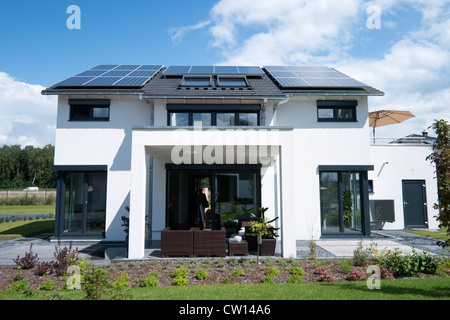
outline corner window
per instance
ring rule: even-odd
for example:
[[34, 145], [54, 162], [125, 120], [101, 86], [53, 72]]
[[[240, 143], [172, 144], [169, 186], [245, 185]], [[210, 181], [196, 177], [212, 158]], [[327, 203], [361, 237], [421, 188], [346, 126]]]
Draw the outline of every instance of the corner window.
[[70, 99], [69, 102], [70, 107], [70, 111], [69, 120], [72, 121], [109, 121], [110, 115], [110, 100], [88, 100]]
[[357, 101], [317, 101], [317, 116], [319, 122], [353, 122], [357, 121], [356, 116], [356, 109]]

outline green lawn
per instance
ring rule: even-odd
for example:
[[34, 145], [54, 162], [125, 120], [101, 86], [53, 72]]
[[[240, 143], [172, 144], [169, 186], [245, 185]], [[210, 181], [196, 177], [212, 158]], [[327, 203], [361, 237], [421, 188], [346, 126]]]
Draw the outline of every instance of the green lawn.
[[0, 240], [2, 236], [3, 237], [21, 237], [52, 230], [54, 229], [54, 225], [55, 219], [43, 219], [41, 220], [17, 221], [16, 222], [0, 223]]
[[[177, 287], [133, 288], [129, 291], [131, 300], [450, 300], [450, 278], [435, 278], [431, 279], [407, 279], [381, 280], [381, 289], [368, 289], [365, 281], [351, 282], [292, 284], [271, 284], [233, 285], [191, 286]], [[85, 295], [83, 291], [71, 291], [45, 292], [44, 296], [39, 293], [27, 297], [23, 294], [2, 291], [0, 295], [0, 300], [39, 299], [47, 299], [52, 295], [60, 299], [72, 299], [79, 300], [84, 299]]]
[[55, 213], [55, 205], [16, 205], [18, 206], [12, 205], [4, 205], [0, 206], [0, 214], [4, 214], [8, 213], [12, 214], [19, 213]]
[[418, 235], [432, 238], [445, 241], [447, 239], [446, 230], [444, 229], [440, 229], [436, 231], [424, 230], [408, 230], [405, 232]]

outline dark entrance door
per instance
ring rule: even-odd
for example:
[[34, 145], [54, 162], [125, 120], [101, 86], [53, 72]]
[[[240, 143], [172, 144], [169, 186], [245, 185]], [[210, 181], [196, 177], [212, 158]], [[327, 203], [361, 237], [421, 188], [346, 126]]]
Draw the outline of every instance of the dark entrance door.
[[425, 181], [421, 180], [402, 180], [403, 194], [403, 203], [404, 215], [405, 227], [411, 227], [422, 228], [427, 227], [426, 208], [426, 192]]

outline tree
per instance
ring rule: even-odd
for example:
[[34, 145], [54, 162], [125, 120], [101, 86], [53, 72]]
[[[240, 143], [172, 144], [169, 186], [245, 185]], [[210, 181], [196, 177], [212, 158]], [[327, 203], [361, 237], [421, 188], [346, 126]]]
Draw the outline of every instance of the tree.
[[450, 247], [450, 125], [448, 121], [442, 119], [440, 120], [436, 120], [430, 128], [433, 128], [436, 132], [437, 136], [433, 146], [433, 152], [426, 158], [436, 165], [436, 173], [438, 188], [438, 202], [434, 205], [439, 211], [437, 218], [440, 224], [439, 227], [447, 229], [447, 240], [444, 242], [438, 242], [439, 246]]

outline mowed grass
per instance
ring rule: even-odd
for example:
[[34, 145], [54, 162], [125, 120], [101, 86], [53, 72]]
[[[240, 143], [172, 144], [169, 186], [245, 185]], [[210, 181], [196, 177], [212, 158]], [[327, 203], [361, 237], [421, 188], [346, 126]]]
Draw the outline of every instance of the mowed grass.
[[423, 230], [408, 230], [404, 232], [422, 236], [436, 239], [445, 241], [447, 238], [447, 236], [446, 229], [438, 229], [437, 231]]
[[[133, 288], [127, 292], [128, 298], [132, 300], [450, 300], [450, 278], [434, 278], [430, 279], [407, 279], [381, 280], [381, 289], [368, 289], [366, 281], [326, 283], [282, 284], [246, 284], [236, 285], [228, 284], [205, 286], [193, 286], [175, 287]], [[28, 296], [22, 293], [4, 291], [0, 293], [0, 300], [47, 299], [52, 295], [57, 299], [83, 300], [86, 295], [82, 290], [75, 291], [64, 291], [39, 293]]]
[[55, 219], [43, 219], [39, 220], [19, 221], [14, 222], [0, 223], [0, 239], [3, 237], [23, 237], [51, 230], [54, 230]]
[[0, 214], [5, 214], [26, 213], [55, 213], [55, 206], [54, 204], [52, 205], [4, 205], [0, 206]]

